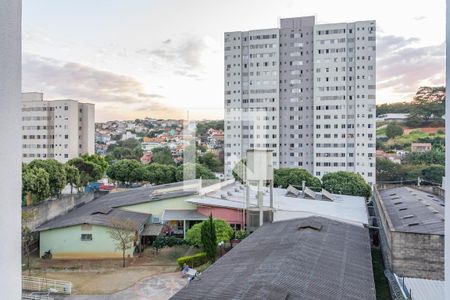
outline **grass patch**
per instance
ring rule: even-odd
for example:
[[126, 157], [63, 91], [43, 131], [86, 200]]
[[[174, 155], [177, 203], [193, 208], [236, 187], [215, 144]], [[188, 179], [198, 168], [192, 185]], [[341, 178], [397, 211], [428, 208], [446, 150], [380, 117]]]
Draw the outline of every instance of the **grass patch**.
[[376, 129], [376, 135], [379, 136], [386, 136], [386, 129], [387, 127], [388, 126], [384, 125], [379, 127]]
[[376, 296], [377, 300], [391, 299], [389, 285], [387, 280], [384, 274], [384, 268], [381, 250], [379, 249], [372, 249], [371, 252], [374, 278], [376, 291]]
[[[434, 134], [424, 133], [418, 130], [417, 131], [413, 131], [408, 134], [405, 134], [388, 140], [384, 145], [389, 148], [392, 147], [409, 150], [411, 143], [415, 142], [419, 142], [419, 140], [428, 139], [441, 138], [445, 138], [445, 134], [442, 134], [438, 133]], [[378, 135], [378, 130], [377, 133]]]

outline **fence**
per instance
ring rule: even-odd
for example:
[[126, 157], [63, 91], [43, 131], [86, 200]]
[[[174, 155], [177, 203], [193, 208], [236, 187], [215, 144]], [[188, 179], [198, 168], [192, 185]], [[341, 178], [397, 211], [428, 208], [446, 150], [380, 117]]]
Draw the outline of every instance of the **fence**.
[[53, 293], [67, 294], [70, 295], [72, 291], [72, 283], [68, 281], [57, 280], [38, 277], [22, 276], [22, 290], [29, 291], [47, 292], [51, 291]]
[[34, 292], [32, 293], [27, 293], [29, 294], [23, 293], [22, 296], [22, 300], [54, 300], [54, 298], [50, 296], [50, 293], [48, 292]]

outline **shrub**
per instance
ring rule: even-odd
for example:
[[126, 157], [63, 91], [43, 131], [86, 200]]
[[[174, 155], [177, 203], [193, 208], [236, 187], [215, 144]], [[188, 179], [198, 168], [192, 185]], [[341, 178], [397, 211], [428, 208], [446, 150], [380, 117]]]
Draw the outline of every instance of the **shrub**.
[[178, 238], [174, 236], [158, 236], [153, 242], [153, 246], [157, 251], [165, 247], [171, 247], [179, 245], [182, 245], [186, 243], [186, 241], [182, 239]]
[[199, 266], [208, 262], [208, 258], [206, 253], [204, 252], [200, 252], [196, 254], [191, 256], [184, 256], [177, 259], [177, 262], [180, 267], [184, 267], [182, 266], [186, 263], [188, 266], [192, 267]]
[[394, 137], [403, 135], [403, 128], [400, 126], [396, 124], [390, 123], [392, 124], [387, 125], [386, 130], [386, 136], [389, 138], [394, 138]]
[[238, 230], [240, 231], [236, 231], [235, 234], [235, 238], [239, 240], [242, 240], [248, 236], [247, 232], [244, 230]]
[[[214, 225], [216, 233], [217, 242], [227, 241], [231, 239], [233, 235], [233, 229], [228, 223], [223, 220], [215, 219], [214, 221]], [[201, 229], [205, 221], [196, 224], [189, 229], [186, 234], [186, 241], [191, 245], [198, 247], [203, 247], [201, 239]]]

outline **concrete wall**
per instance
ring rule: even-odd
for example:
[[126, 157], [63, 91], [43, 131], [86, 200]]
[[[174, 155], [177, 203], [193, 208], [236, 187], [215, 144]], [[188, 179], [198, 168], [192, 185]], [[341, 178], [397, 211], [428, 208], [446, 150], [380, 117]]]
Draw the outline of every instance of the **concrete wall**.
[[56, 217], [67, 213], [77, 205], [83, 203], [87, 203], [91, 201], [95, 198], [95, 193], [86, 193], [88, 194], [74, 195], [68, 195], [64, 196], [60, 199], [49, 200], [42, 202], [37, 205], [22, 208], [22, 211], [28, 211], [32, 210], [36, 213], [34, 220], [28, 222], [27, 226], [32, 230], [33, 230], [42, 224]]
[[[51, 250], [54, 259], [85, 259], [108, 258], [118, 258], [122, 257], [121, 251], [116, 249], [115, 241], [111, 239], [108, 231], [108, 227], [93, 225], [89, 228], [83, 227], [83, 225], [77, 225], [68, 227], [54, 229], [40, 232], [40, 257], [44, 254], [45, 251]], [[92, 241], [81, 241], [81, 234], [92, 234]], [[133, 256], [134, 247], [126, 251], [126, 256]]]
[[134, 205], [126, 206], [121, 207], [121, 209], [136, 212], [151, 214], [153, 219], [155, 217], [161, 218], [161, 217], [165, 209], [171, 210], [175, 210], [190, 209], [194, 210], [197, 208], [196, 205], [189, 203], [185, 201], [187, 199], [191, 197], [179, 197], [177, 198], [167, 199], [161, 200], [151, 201], [144, 203]]
[[398, 275], [404, 277], [413, 277], [438, 280], [444, 280], [444, 236], [442, 235], [418, 234], [414, 233], [392, 232], [392, 242], [391, 246], [392, 256], [392, 271]]

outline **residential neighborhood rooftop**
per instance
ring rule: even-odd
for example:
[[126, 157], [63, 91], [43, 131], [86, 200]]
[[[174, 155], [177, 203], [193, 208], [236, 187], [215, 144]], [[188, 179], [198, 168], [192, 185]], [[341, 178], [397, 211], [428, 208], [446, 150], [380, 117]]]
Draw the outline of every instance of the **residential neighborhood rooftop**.
[[[368, 224], [368, 215], [364, 197], [333, 194], [333, 200], [329, 201], [318, 192], [315, 199], [301, 194], [297, 196], [289, 195], [287, 189], [283, 188], [273, 188], [274, 221], [278, 221], [313, 215], [318, 215], [329, 218], [359, 224]], [[245, 208], [245, 187], [236, 181], [235, 183], [224, 186], [220, 189], [211, 192], [202, 197], [196, 197], [190, 198], [186, 201], [200, 205], [226, 207], [240, 209]], [[250, 207], [256, 207], [257, 203], [256, 194], [256, 188], [250, 187]], [[270, 192], [268, 188], [264, 188], [263, 202], [266, 207], [270, 207]]]
[[444, 235], [444, 215], [445, 205], [443, 200], [437, 196], [420, 190], [409, 187], [399, 187], [388, 189], [380, 190], [379, 193], [384, 211], [386, 212], [393, 230], [404, 232], [430, 234]]
[[307, 218], [271, 223], [263, 225], [204, 272], [198, 280], [193, 280], [188, 286], [177, 293], [172, 299], [305, 299], [309, 300], [342, 299], [375, 299], [375, 288], [372, 270], [371, 253], [368, 229], [358, 226], [321, 217], [309, 217]]
[[157, 201], [165, 199], [193, 195], [197, 192], [193, 190], [188, 190], [184, 191], [180, 190], [169, 191], [163, 194], [153, 194], [155, 187], [151, 186], [142, 186], [144, 187], [134, 188], [126, 191], [109, 193], [79, 207], [76, 207], [71, 211], [64, 215], [55, 218], [39, 226], [36, 230], [39, 231], [81, 224], [107, 225], [111, 224], [112, 219], [129, 219], [142, 224], [147, 220], [150, 214], [145, 214], [127, 211], [118, 208], [120, 207], [153, 201]]

